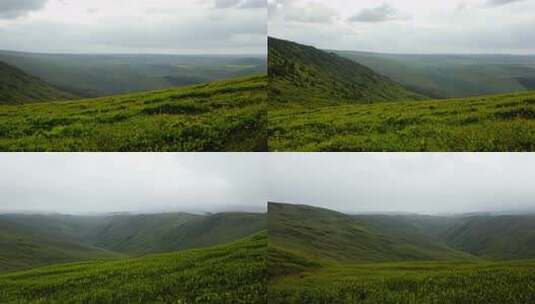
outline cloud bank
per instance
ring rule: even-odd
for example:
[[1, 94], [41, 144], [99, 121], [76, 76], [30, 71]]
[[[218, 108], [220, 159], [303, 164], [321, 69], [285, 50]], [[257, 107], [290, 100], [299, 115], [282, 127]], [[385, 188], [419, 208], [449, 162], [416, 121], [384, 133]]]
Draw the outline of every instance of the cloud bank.
[[66, 53], [159, 53], [182, 54], [266, 54], [267, 15], [265, 0], [140, 0], [136, 1], [118, 0], [111, 1], [105, 0], [1, 0], [0, 5], [0, 49], [33, 52]]
[[535, 9], [535, 1], [519, 0], [463, 0], [441, 1], [406, 0], [385, 0], [381, 2], [374, 0], [334, 0], [328, 1], [306, 0], [268, 0], [269, 22], [269, 35], [276, 37], [291, 40], [325, 49], [352, 50], [391, 53], [511, 54], [535, 54], [535, 38], [533, 31], [535, 20], [532, 13]]

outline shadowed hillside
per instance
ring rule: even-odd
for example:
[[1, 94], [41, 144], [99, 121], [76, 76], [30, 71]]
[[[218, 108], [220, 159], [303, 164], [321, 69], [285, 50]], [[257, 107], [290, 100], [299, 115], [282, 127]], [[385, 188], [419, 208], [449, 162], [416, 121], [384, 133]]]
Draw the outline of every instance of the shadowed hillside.
[[296, 102], [306, 104], [317, 102], [324, 103], [370, 103], [384, 101], [395, 101], [421, 99], [419, 95], [411, 92], [388, 78], [374, 72], [370, 69], [352, 61], [332, 53], [328, 53], [309, 46], [305, 46], [292, 42], [269, 37], [268, 44], [269, 55], [268, 60], [270, 100], [276, 102]]
[[0, 104], [16, 104], [37, 102], [74, 99], [76, 96], [72, 94], [61, 91], [38, 78], [27, 74], [18, 68], [0, 61]]

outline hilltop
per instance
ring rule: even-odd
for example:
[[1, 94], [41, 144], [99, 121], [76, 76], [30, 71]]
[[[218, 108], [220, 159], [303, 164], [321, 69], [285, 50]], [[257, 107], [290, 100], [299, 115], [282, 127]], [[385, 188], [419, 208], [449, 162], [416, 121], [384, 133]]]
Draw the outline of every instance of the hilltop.
[[267, 113], [267, 77], [262, 75], [232, 79], [193, 86], [83, 100], [60, 102], [51, 102], [18, 106], [0, 106], [0, 151], [174, 151], [267, 151], [266, 127]]
[[76, 99], [76, 96], [67, 92], [63, 92], [49, 84], [38, 78], [30, 75], [18, 68], [0, 61], [0, 104], [16, 104], [37, 102]]
[[371, 103], [385, 101], [393, 101], [423, 99], [421, 95], [411, 92], [389, 78], [380, 75], [368, 68], [346, 58], [311, 47], [288, 41], [268, 37], [268, 48], [269, 52], [268, 61], [270, 100], [271, 102], [311, 104], [318, 103], [325, 104], [348, 103]]

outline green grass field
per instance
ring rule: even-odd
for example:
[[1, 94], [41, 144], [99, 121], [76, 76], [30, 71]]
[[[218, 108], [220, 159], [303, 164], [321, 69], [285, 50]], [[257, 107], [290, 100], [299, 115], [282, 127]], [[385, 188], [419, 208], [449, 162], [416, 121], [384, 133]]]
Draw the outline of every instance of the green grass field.
[[361, 105], [353, 104], [322, 106], [291, 104], [282, 105], [272, 104], [268, 114], [268, 143], [270, 151], [462, 151], [535, 151], [535, 92], [514, 94], [489, 96], [460, 99], [383, 103]]
[[335, 264], [289, 276], [271, 280], [268, 288], [270, 303], [279, 304], [305, 303], [310, 304], [322, 303], [339, 304], [351, 303], [374, 304], [450, 304], [454, 303], [465, 304], [526, 304], [535, 302], [535, 261], [514, 261], [512, 262], [417, 262], [381, 263], [354, 265], [346, 264]]
[[157, 255], [111, 261], [94, 261], [44, 267], [22, 272], [0, 274], [0, 303], [168, 303], [180, 304], [199, 303], [205, 304], [214, 303], [266, 303], [266, 260], [267, 234], [263, 232], [251, 237], [228, 245]]
[[263, 75], [234, 79], [187, 87], [86, 100], [22, 105], [18, 106], [8, 105], [0, 106], [0, 151], [262, 151], [267, 149], [266, 131], [267, 77]]

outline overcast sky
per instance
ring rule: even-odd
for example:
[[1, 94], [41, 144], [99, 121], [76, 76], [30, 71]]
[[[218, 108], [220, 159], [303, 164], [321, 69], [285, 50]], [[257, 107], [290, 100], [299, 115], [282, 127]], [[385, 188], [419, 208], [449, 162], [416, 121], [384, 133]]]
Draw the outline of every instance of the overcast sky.
[[428, 214], [497, 211], [510, 211], [535, 210], [535, 169], [535, 155], [506, 153], [488, 154], [414, 154], [392, 153], [381, 154], [295, 153], [233, 153], [124, 154], [19, 154], [1, 153], [0, 161], [0, 210], [74, 213], [191, 211], [195, 212], [236, 210], [251, 211], [264, 211], [268, 201], [308, 204], [352, 213], [371, 212], [411, 212]]
[[265, 0], [83, 0], [0, 0], [0, 49], [22, 51], [64, 53], [158, 53], [191, 54], [233, 53], [262, 54], [266, 53], [267, 14]]
[[268, 0], [269, 12], [269, 35], [316, 46], [321, 48], [354, 50], [395, 53], [498, 53], [535, 54], [535, 0], [451, 0], [447, 1], [431, 0], [331, 0], [327, 1], [311, 0]]
[[144, 153], [79, 154], [73, 153], [63, 154], [27, 153], [0, 153], [0, 211], [80, 213], [186, 211], [191, 212], [240, 211], [266, 211], [266, 195], [263, 184], [260, 180], [263, 174], [258, 165], [262, 163], [255, 154], [201, 153], [197, 154], [181, 153], [174, 154]]

